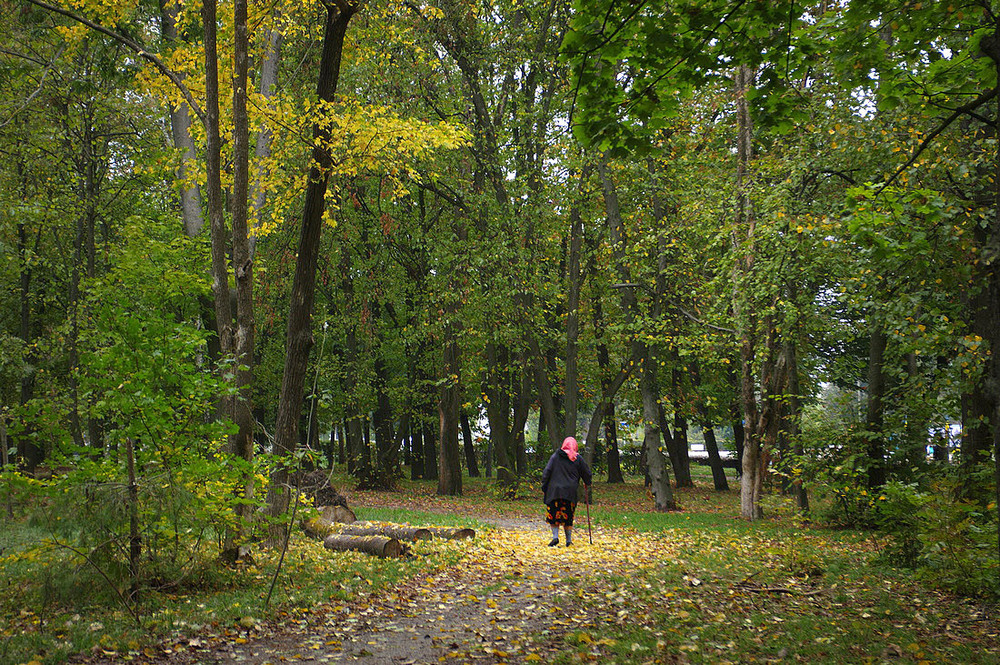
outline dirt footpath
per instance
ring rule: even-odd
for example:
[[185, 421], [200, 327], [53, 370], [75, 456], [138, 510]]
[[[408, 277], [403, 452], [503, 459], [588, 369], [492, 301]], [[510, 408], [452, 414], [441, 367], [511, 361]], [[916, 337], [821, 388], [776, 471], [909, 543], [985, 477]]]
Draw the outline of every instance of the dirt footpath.
[[550, 662], [551, 652], [561, 650], [566, 632], [591, 628], [599, 619], [574, 610], [573, 597], [589, 585], [581, 571], [594, 570], [596, 561], [615, 554], [599, 547], [603, 534], [595, 532], [595, 545], [588, 544], [585, 528], [576, 530], [573, 547], [546, 547], [551, 533], [541, 520], [506, 520], [503, 525], [480, 534], [469, 555], [459, 565], [408, 581], [405, 585], [344, 606], [332, 606], [327, 614], [319, 617], [305, 630], [273, 635], [265, 639], [220, 645], [199, 654], [194, 662], [207, 663], [360, 662], [376, 665], [451, 662]]

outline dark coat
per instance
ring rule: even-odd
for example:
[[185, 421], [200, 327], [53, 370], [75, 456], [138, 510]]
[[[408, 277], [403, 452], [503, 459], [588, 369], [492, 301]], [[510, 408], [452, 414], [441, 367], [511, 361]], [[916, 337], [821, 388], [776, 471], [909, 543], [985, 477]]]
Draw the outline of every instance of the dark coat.
[[573, 502], [577, 502], [577, 491], [580, 479], [588, 486], [592, 483], [592, 472], [581, 454], [574, 461], [570, 461], [566, 452], [561, 449], [552, 454], [543, 472], [542, 479], [542, 490], [544, 494], [544, 502], [548, 504], [557, 499], [564, 499]]

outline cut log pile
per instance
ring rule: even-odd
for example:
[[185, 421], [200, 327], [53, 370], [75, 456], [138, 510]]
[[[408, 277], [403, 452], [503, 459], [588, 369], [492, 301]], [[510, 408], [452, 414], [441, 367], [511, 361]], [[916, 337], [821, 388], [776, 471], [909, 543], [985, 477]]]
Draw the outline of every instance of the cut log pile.
[[382, 557], [405, 556], [409, 551], [409, 543], [436, 538], [445, 539], [467, 539], [475, 536], [475, 530], [468, 528], [440, 527], [421, 527], [402, 524], [354, 521], [353, 513], [341, 506], [324, 506], [319, 515], [302, 522], [302, 528], [308, 535], [323, 539], [324, 547], [336, 551], [359, 551]]
[[419, 540], [430, 540], [433, 536], [430, 530], [426, 528], [395, 524], [382, 524], [367, 522], [355, 522], [357, 523], [339, 526], [338, 532], [345, 535], [360, 536], [378, 535], [396, 539], [407, 542], [415, 542]]
[[445, 539], [467, 539], [475, 537], [475, 530], [468, 528], [442, 527], [424, 527], [378, 522], [359, 522], [347, 504], [346, 499], [329, 483], [329, 474], [323, 470], [300, 474], [297, 480], [301, 489], [313, 499], [313, 503], [319, 510], [319, 515], [302, 521], [301, 526], [308, 535], [322, 540], [325, 548], [335, 551], [358, 551], [381, 557], [396, 557], [408, 555], [409, 543], [436, 538]]

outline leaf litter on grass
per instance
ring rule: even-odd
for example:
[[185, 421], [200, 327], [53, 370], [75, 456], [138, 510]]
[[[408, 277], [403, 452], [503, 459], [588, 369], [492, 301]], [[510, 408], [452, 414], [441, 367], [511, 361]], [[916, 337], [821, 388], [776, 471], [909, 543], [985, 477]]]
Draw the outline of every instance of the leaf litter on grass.
[[[868, 566], [876, 546], [872, 541], [814, 529], [759, 529], [736, 521], [727, 529], [668, 528], [669, 516], [653, 531], [597, 525], [592, 545], [578, 523], [573, 547], [546, 548], [550, 536], [533, 503], [515, 502], [498, 511], [483, 510], [482, 497], [454, 514], [477, 515], [487, 527], [472, 541], [415, 543], [415, 556], [426, 556], [436, 548], [454, 548], [455, 562], [415, 576], [388, 590], [373, 591], [361, 584], [353, 586], [349, 600], [286, 611], [273, 620], [227, 630], [207, 630], [190, 641], [156, 653], [130, 654], [133, 662], [239, 663], [324, 662], [407, 663], [454, 662], [584, 662], [621, 663], [830, 662], [997, 663], [1000, 640], [996, 620], [973, 603], [964, 603], [927, 589], [905, 575], [890, 576]], [[434, 512], [441, 510], [429, 496], [382, 495], [382, 505], [395, 509]]]

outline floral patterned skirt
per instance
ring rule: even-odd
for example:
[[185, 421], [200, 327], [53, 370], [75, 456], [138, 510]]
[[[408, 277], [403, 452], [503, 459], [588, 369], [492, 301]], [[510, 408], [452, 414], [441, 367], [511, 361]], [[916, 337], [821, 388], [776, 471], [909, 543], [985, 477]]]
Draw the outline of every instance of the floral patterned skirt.
[[572, 527], [576, 503], [565, 499], [556, 499], [546, 505], [546, 522], [554, 526], [562, 525]]

